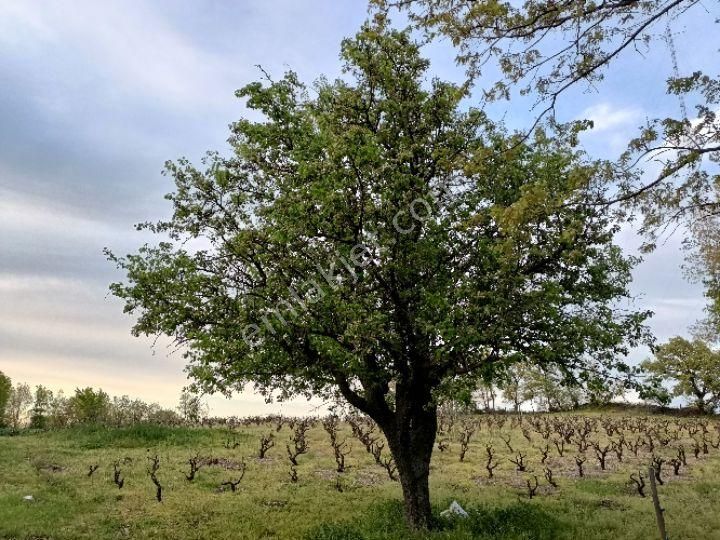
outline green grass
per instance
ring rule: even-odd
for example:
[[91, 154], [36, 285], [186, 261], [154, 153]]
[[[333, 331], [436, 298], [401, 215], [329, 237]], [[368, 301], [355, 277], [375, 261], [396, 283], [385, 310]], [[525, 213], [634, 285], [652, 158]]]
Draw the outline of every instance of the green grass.
[[141, 424], [123, 428], [114, 428], [103, 426], [91, 426], [70, 428], [52, 435], [56, 438], [63, 437], [74, 446], [79, 446], [85, 449], [114, 448], [138, 448], [155, 446], [159, 445], [188, 447], [198, 445], [208, 445], [217, 444], [221, 435], [227, 436], [227, 432], [220, 430], [211, 430], [196, 428], [159, 426], [147, 424]]
[[[399, 485], [389, 480], [346, 427], [341, 428], [354, 448], [348, 457], [349, 471], [340, 475], [341, 492], [337, 491], [334, 461], [327, 435], [319, 424], [309, 431], [310, 452], [299, 457], [298, 484], [290, 483], [285, 445], [291, 430], [286, 426], [276, 434], [276, 445], [265, 460], [255, 458], [261, 434], [275, 431], [274, 425], [241, 427], [234, 431], [223, 428], [172, 428], [142, 425], [123, 429], [81, 428], [0, 438], [0, 539], [256, 539], [260, 538], [361, 540], [418, 538], [445, 539], [644, 539], [657, 537], [651, 499], [639, 497], [627, 483], [630, 471], [646, 467], [648, 456], [627, 454], [622, 463], [609, 457], [607, 471], [600, 471], [589, 449], [585, 478], [576, 477], [573, 446], [561, 459], [553, 449], [548, 460], [560, 487], [554, 490], [544, 481], [537, 448], [542, 440], [535, 432], [531, 444], [509, 423], [502, 429], [483, 427], [474, 436], [465, 462], [459, 463], [457, 433], [448, 436], [449, 450], [433, 454], [431, 489], [437, 518], [433, 533], [413, 536], [403, 525]], [[674, 478], [668, 466], [660, 493], [671, 538], [693, 539], [720, 538], [720, 515], [715, 511], [720, 494], [720, 450], [712, 449], [696, 461], [686, 440], [689, 467]], [[234, 478], [237, 472], [221, 466], [204, 466], [193, 483], [186, 480], [187, 460], [196, 454], [227, 459], [226, 464], [246, 460], [248, 469], [236, 493], [217, 491], [221, 482]], [[157, 454], [162, 461], [158, 475], [165, 488], [164, 501], [157, 504], [146, 470], [148, 456]], [[527, 454], [532, 473], [517, 473], [507, 459], [511, 455], [498, 435], [510, 434], [512, 447]], [[485, 445], [492, 444], [503, 461], [493, 480], [487, 479]], [[438, 514], [455, 499], [471, 513], [469, 519], [443, 519]], [[524, 480], [537, 474], [542, 484], [536, 497], [528, 501]], [[126, 486], [120, 491], [112, 482], [113, 463], [119, 459]], [[673, 444], [655, 450], [666, 457], [673, 456]], [[101, 465], [91, 479], [86, 474], [91, 464]], [[232, 438], [239, 446], [229, 449], [223, 443]], [[33, 502], [23, 501], [24, 495], [33, 495]]]
[[[481, 506], [471, 509], [469, 519], [448, 519], [438, 518], [432, 538], [522, 540], [552, 540], [561, 537], [567, 532], [560, 521], [537, 505], [524, 502], [519, 502], [503, 507], [495, 507]], [[357, 540], [394, 539], [401, 540], [408, 537], [408, 530], [403, 526], [402, 506], [398, 500], [379, 504], [361, 517], [351, 522], [341, 523], [323, 523], [313, 528], [304, 535], [307, 540]]]

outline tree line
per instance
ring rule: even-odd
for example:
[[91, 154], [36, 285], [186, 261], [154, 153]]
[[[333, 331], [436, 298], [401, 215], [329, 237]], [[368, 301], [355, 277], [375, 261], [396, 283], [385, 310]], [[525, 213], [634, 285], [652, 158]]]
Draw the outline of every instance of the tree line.
[[[143, 423], [152, 423], [165, 425], [198, 424], [208, 411], [200, 396], [188, 391], [182, 391], [176, 410], [124, 396], [112, 398], [101, 389], [77, 388], [72, 396], [66, 396], [62, 391], [54, 392], [40, 384], [33, 390], [25, 383], [13, 384], [8, 376], [0, 372], [0, 427], [16, 431], [25, 426], [34, 429], [55, 429], [81, 424], [98, 424], [120, 427]], [[518, 363], [509, 368], [496, 383], [481, 383], [465, 392], [456, 392], [446, 405], [495, 411], [497, 400], [501, 397], [505, 406], [519, 412], [529, 405], [535, 410], [552, 412], [572, 410], [584, 405], [602, 407], [625, 396], [627, 388], [621, 379], [591, 379], [579, 385], [577, 378], [556, 368], [545, 368], [529, 363]], [[700, 414], [715, 413], [720, 406], [720, 352], [698, 338], [691, 340], [675, 337], [655, 348], [654, 357], [644, 361], [641, 365], [646, 381], [645, 401], [663, 407], [669, 406], [673, 398], [681, 398]]]
[[[653, 348], [653, 356], [640, 363], [640, 372], [644, 384], [639, 395], [645, 403], [668, 408], [676, 397], [699, 414], [716, 413], [720, 404], [720, 352], [700, 338], [688, 339], [677, 336]], [[614, 378], [599, 379], [587, 378], [583, 384], [578, 384], [578, 374], [566, 373], [555, 367], [544, 368], [535, 364], [519, 363], [509, 368], [495, 385], [482, 383], [475, 392], [481, 406], [487, 410], [492, 410], [499, 390], [504, 401], [517, 412], [528, 406], [539, 411], [559, 411], [576, 409], [581, 406], [605, 406], [626, 396], [627, 389], [622, 379]]]
[[174, 410], [127, 396], [111, 396], [103, 390], [89, 387], [76, 389], [72, 395], [66, 396], [62, 390], [55, 392], [42, 385], [37, 385], [33, 390], [28, 384], [22, 383], [13, 384], [8, 376], [0, 371], [0, 428], [15, 432], [23, 428], [42, 430], [64, 428], [77, 425], [102, 425], [112, 427], [123, 427], [143, 423], [166, 425], [180, 425], [199, 422], [206, 411], [205, 405], [200, 397], [187, 391], [181, 393], [178, 407]]

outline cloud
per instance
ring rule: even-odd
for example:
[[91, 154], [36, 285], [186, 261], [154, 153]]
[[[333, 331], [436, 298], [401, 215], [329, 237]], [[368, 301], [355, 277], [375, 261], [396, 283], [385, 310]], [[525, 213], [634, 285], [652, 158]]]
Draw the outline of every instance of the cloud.
[[18, 2], [0, 2], [0, 155], [0, 185], [27, 195], [66, 203], [78, 212], [124, 221], [126, 226], [158, 213], [170, 183], [159, 175], [165, 160], [185, 156], [196, 162], [207, 149], [227, 151], [227, 124], [247, 113], [233, 91], [260, 76], [255, 64], [262, 64], [276, 77], [291, 66], [309, 81], [324, 72], [332, 75], [340, 71], [337, 59], [340, 37], [351, 32], [366, 15], [363, 6], [355, 5], [353, 10], [332, 1], [309, 6], [293, 1], [228, 3], [208, 6], [191, 2], [77, 1], [70, 10], [65, 2], [49, 0], [41, 5]]
[[619, 106], [610, 102], [603, 101], [585, 108], [574, 117], [578, 120], [591, 120], [593, 124], [593, 129], [587, 131], [582, 134], [582, 141], [592, 156], [614, 158], [626, 148], [628, 143], [636, 134], [637, 128], [643, 116], [642, 108], [634, 106]]
[[24, 231], [36, 234], [52, 231], [75, 238], [84, 236], [95, 237], [109, 234], [111, 230], [108, 225], [97, 219], [77, 214], [68, 209], [49, 200], [33, 200], [0, 186], [0, 226], [5, 232], [18, 233]]
[[578, 118], [592, 120], [594, 125], [593, 130], [594, 133], [600, 133], [610, 131], [616, 131], [620, 129], [625, 129], [631, 126], [635, 128], [635, 124], [642, 116], [642, 111], [636, 107], [617, 107], [607, 102], [603, 102], [586, 108], [580, 114]]
[[0, 187], [0, 229], [4, 232], [0, 238], [0, 287], [3, 286], [2, 274], [16, 274], [18, 279], [44, 276], [51, 279], [72, 278], [76, 280], [84, 280], [85, 286], [102, 281], [107, 282], [113, 274], [112, 266], [105, 259], [102, 248], [109, 245], [124, 248], [141, 239], [141, 235], [133, 234], [133, 229], [110, 224], [99, 219], [74, 212], [61, 202], [53, 204], [50, 200], [28, 197]]
[[[76, 386], [102, 386], [112, 393], [127, 393], [173, 406], [185, 381], [183, 357], [160, 346], [153, 353], [149, 340], [131, 337], [132, 318], [122, 314], [122, 302], [108, 296], [107, 283], [120, 278], [101, 253], [105, 245], [121, 253], [133, 251], [148, 238], [132, 229], [135, 222], [165, 217], [170, 207], [161, 196], [172, 188], [170, 181], [159, 174], [165, 160], [185, 155], [196, 162], [206, 149], [226, 150], [227, 124], [244, 114], [241, 102], [233, 97], [236, 89], [260, 76], [255, 64], [261, 64], [276, 77], [290, 66], [310, 81], [321, 73], [338, 74], [337, 54], [340, 38], [353, 32], [366, 15], [363, 5], [325, 2], [309, 5], [290, 0], [200, 4], [184, 0], [155, 2], [78, 0], [71, 7], [57, 0], [42, 3], [0, 2], [0, 207], [0, 366], [16, 380], [71, 390]], [[261, 412], [265, 406], [262, 397], [249, 395], [238, 401], [212, 400], [222, 414]], [[275, 406], [275, 410], [309, 412], [302, 402], [298, 405]]]
[[[113, 1], [99, 3], [90, 1], [75, 2], [71, 10], [64, 2], [49, 1], [40, 6], [27, 3], [1, 3], [0, 8], [0, 42], [17, 53], [22, 46], [29, 42], [31, 47], [22, 54], [36, 58], [49, 52], [58, 62], [47, 75], [62, 78], [68, 68], [91, 66], [91, 73], [82, 75], [75, 84], [105, 84], [108, 97], [117, 98], [124, 96], [145, 100], [152, 99], [156, 105], [190, 108], [200, 105], [206, 108], [217, 103], [224, 85], [215, 84], [229, 73], [220, 58], [194, 47], [191, 41], [172, 29], [158, 13], [138, 3], [128, 5]], [[50, 108], [63, 110], [62, 94], [56, 94]]]

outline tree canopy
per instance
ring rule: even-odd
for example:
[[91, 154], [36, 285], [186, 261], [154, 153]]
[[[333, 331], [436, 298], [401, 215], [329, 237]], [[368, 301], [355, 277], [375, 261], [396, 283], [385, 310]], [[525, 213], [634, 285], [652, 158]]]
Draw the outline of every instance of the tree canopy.
[[520, 359], [582, 372], [631, 371], [621, 359], [628, 346], [645, 337], [644, 314], [624, 306], [633, 262], [612, 241], [616, 228], [606, 208], [586, 203], [588, 195], [605, 189], [607, 168], [571, 149], [571, 139], [537, 133], [531, 142], [507, 133], [478, 110], [461, 106], [467, 89], [428, 77], [429, 64], [408, 33], [368, 25], [342, 44], [343, 80], [320, 80], [309, 89], [291, 71], [281, 79], [251, 83], [237, 93], [263, 120], [240, 119], [231, 126], [232, 157], [208, 154], [203, 170], [183, 160], [166, 164], [177, 188], [167, 196], [175, 209], [171, 220], [143, 225], [163, 236], [163, 241], [125, 257], [108, 255], [128, 276], [110, 287], [136, 317], [135, 334], [167, 334], [183, 346], [196, 384], [209, 392], [240, 390], [250, 381], [265, 393], [339, 395], [379, 423], [398, 467], [408, 520], [415, 527], [427, 527], [430, 516], [428, 485], [429, 462], [437, 430], [437, 395], [458, 379], [488, 378]]
[[69, 400], [69, 406], [72, 411], [74, 416], [80, 423], [97, 424], [105, 420], [110, 407], [110, 399], [107, 393], [100, 389], [96, 390], [90, 387], [82, 388], [76, 388], [75, 393]]
[[207, 408], [201, 397], [185, 390], [181, 393], [179, 401], [178, 412], [185, 421], [193, 423], [198, 423], [207, 412]]
[[[533, 95], [537, 104], [527, 133], [546, 120], [553, 123], [556, 105], [570, 89], [582, 85], [592, 89], [620, 59], [658, 44], [667, 50], [666, 92], [679, 98], [678, 114], [663, 117], [654, 111], [615, 163], [616, 188], [602, 203], [615, 203], [620, 215], [643, 214], [641, 230], [647, 237], [646, 248], [653, 249], [659, 235], [682, 226], [689, 228], [693, 238], [686, 245], [692, 254], [693, 271], [706, 285], [715, 331], [720, 327], [720, 321], [714, 316], [720, 308], [720, 284], [717, 268], [720, 252], [716, 239], [720, 232], [717, 216], [720, 209], [718, 162], [720, 158], [720, 133], [717, 112], [720, 101], [720, 75], [716, 72], [688, 71], [675, 54], [676, 27], [691, 16], [712, 20], [712, 15], [699, 0], [610, 0], [597, 2], [584, 0], [526, 0], [522, 3], [492, 0], [370, 0], [384, 14], [395, 8], [406, 11], [414, 23], [434, 36], [447, 36], [458, 49], [458, 61], [465, 65], [472, 80], [482, 82], [490, 64], [499, 69], [502, 78], [481, 87], [475, 99], [508, 99], [520, 95]], [[717, 54], [717, 42], [707, 39], [707, 54]]]
[[[547, 411], [572, 409], [583, 405], [604, 406], [623, 395], [627, 388], [622, 379], [586, 375], [582, 381], [578, 381], [580, 377], [554, 366], [519, 363], [508, 368], [498, 382], [498, 386], [503, 393], [503, 398], [514, 407], [515, 412], [519, 412], [523, 404], [529, 401], [534, 401], [534, 409]], [[641, 389], [643, 395], [654, 389], [649, 387]]]

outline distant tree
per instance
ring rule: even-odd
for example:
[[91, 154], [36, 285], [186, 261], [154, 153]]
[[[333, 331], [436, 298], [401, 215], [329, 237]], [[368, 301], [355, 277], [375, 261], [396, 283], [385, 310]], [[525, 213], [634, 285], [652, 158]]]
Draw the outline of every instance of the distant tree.
[[119, 397], [113, 396], [108, 415], [108, 421], [110, 424], [118, 427], [128, 425], [131, 423], [130, 416], [131, 399], [126, 395]]
[[555, 139], [540, 134], [528, 145], [491, 123], [482, 112], [464, 107], [465, 88], [427, 78], [428, 64], [408, 34], [366, 25], [357, 36], [342, 43], [346, 79], [317, 82], [313, 98], [292, 72], [276, 82], [250, 84], [238, 93], [265, 119], [234, 122], [231, 140], [236, 156], [226, 159], [210, 153], [205, 172], [184, 161], [167, 166], [176, 183], [171, 220], [147, 226], [171, 239], [123, 258], [108, 254], [127, 274], [127, 282], [111, 285], [112, 292], [126, 301], [125, 311], [138, 314], [134, 334], [169, 334], [186, 348], [190, 373], [205, 391], [241, 391], [249, 381], [268, 395], [338, 395], [375, 420], [386, 436], [403, 491], [406, 517], [411, 528], [427, 528], [431, 517], [428, 477], [438, 424], [438, 402], [448, 381], [482, 378], [492, 383], [497, 364], [527, 357], [570, 367], [630, 371], [621, 359], [629, 344], [643, 338], [645, 313], [624, 313], [613, 308], [627, 293], [633, 259], [626, 259], [612, 241], [615, 230], [604, 207], [585, 204], [590, 191], [603, 189], [605, 169], [574, 151], [568, 138]]
[[179, 402], [178, 411], [182, 417], [187, 422], [197, 424], [207, 412], [202, 397], [188, 390], [184, 390], [181, 394]]
[[648, 387], [645, 392], [641, 394], [642, 399], [645, 403], [663, 408], [670, 406], [673, 398], [672, 392], [663, 385], [663, 378], [655, 376], [652, 381], [654, 384]]
[[131, 399], [127, 405], [126, 410], [127, 423], [132, 424], [136, 424], [141, 422], [148, 421], [152, 410], [160, 406], [156, 404], [149, 404], [139, 399]]
[[437, 392], [438, 405], [444, 415], [456, 416], [460, 414], [467, 414], [476, 411], [478, 406], [477, 399], [477, 390], [480, 385], [488, 384], [487, 381], [471, 377], [446, 379]]
[[150, 410], [152, 406], [139, 399], [131, 399], [129, 396], [125, 395], [120, 397], [114, 396], [110, 405], [108, 416], [108, 422], [113, 425], [118, 426], [123, 426], [137, 424], [148, 420]]
[[22, 383], [18, 383], [12, 387], [6, 408], [6, 424], [16, 432], [22, 426], [26, 415], [33, 401], [32, 394], [29, 385]]
[[6, 413], [8, 401], [9, 401], [12, 389], [12, 383], [10, 378], [0, 371], [0, 428], [5, 427], [6, 423]]
[[[527, 363], [519, 363], [511, 366], [503, 372], [499, 385], [505, 400], [512, 404], [515, 411], [519, 411], [522, 405], [529, 401], [534, 401], [540, 410], [568, 410], [587, 404], [597, 406], [603, 406], [624, 395], [626, 389], [626, 380], [622, 377], [588, 371], [564, 371], [554, 366], [540, 366]], [[650, 386], [637, 389], [645, 393], [650, 391]]]
[[52, 391], [41, 385], [39, 385], [35, 388], [33, 407], [31, 412], [30, 427], [36, 429], [46, 429], [48, 426], [48, 417], [53, 397]]
[[484, 411], [490, 412], [495, 410], [495, 403], [497, 396], [497, 388], [491, 383], [482, 382], [478, 386], [475, 391], [473, 396], [476, 403], [479, 403]]
[[525, 372], [525, 384], [526, 392], [531, 395], [540, 410], [553, 411], [569, 410], [577, 407], [582, 402], [582, 389], [577, 383], [554, 366], [533, 366]]
[[583, 401], [589, 405], [602, 407], [610, 404], [618, 399], [623, 397], [627, 389], [622, 381], [613, 379], [601, 378], [591, 378], [583, 384], [582, 397]]
[[533, 389], [529, 387], [530, 377], [529, 370], [533, 368], [523, 363], [515, 363], [502, 372], [501, 377], [499, 377], [498, 385], [505, 401], [512, 404], [513, 409], [516, 413], [520, 411], [523, 404], [533, 399]]
[[49, 427], [54, 428], [60, 428], [65, 427], [72, 421], [72, 412], [70, 408], [70, 400], [66, 398], [63, 391], [59, 389], [53, 396], [49, 406], [48, 423]]
[[78, 423], [85, 424], [98, 424], [104, 422], [107, 418], [110, 407], [110, 399], [107, 393], [100, 389], [96, 390], [90, 387], [82, 389], [76, 389], [74, 396], [69, 399], [69, 406], [74, 418]]
[[183, 418], [178, 415], [178, 413], [172, 410], [163, 408], [156, 404], [150, 406], [148, 413], [148, 422], [156, 424], [174, 426], [182, 424]]
[[709, 412], [720, 404], [720, 351], [713, 350], [704, 342], [698, 339], [691, 341], [681, 337], [674, 337], [666, 343], [655, 348], [654, 359], [645, 360], [641, 366], [652, 376], [668, 382], [672, 385], [672, 396], [681, 397], [689, 398], [700, 413]]

